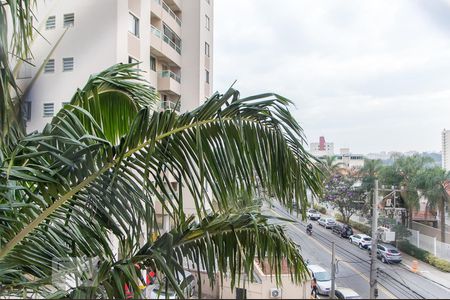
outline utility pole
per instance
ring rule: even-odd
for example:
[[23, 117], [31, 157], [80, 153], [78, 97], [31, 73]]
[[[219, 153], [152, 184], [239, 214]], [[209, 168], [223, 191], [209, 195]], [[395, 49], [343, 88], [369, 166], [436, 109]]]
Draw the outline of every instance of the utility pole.
[[332, 242], [332, 252], [331, 271], [331, 287], [329, 299], [334, 299], [335, 297], [335, 244], [336, 243]]
[[375, 183], [375, 188], [372, 206], [372, 235], [371, 252], [370, 275], [370, 299], [376, 299], [378, 295], [377, 282], [377, 269], [376, 265], [377, 261], [377, 242], [378, 238], [377, 229], [378, 209], [377, 205], [378, 199], [378, 181], [376, 178]]

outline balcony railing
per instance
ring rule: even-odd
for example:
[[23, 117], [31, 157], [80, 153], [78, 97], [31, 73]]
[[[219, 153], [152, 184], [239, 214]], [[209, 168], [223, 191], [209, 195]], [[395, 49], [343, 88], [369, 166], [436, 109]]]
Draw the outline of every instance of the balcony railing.
[[179, 83], [181, 83], [181, 79], [180, 76], [173, 72], [169, 70], [164, 70], [160, 72], [160, 77], [165, 78], [165, 77], [169, 77], [173, 79]]
[[163, 9], [173, 18], [174, 18], [177, 23], [177, 24], [181, 26], [181, 20], [165, 2], [160, 0], [154, 0], [154, 2], [159, 3], [157, 4], [162, 5]]
[[156, 36], [163, 39], [163, 41], [169, 45], [175, 50], [176, 50], [178, 54], [181, 54], [181, 47], [176, 44], [167, 36], [161, 32], [162, 31], [152, 25], [151, 26], [151, 32]]
[[180, 111], [180, 105], [181, 107], [179, 100], [178, 102], [166, 101], [161, 101], [161, 106], [159, 107], [163, 110], [174, 110], [178, 112]]

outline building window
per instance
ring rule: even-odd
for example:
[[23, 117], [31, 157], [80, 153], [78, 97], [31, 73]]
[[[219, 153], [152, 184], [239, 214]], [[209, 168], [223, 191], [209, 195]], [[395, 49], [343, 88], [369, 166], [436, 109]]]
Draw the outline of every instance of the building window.
[[26, 101], [24, 102], [23, 111], [23, 115], [26, 121], [30, 121], [31, 119], [31, 108], [32, 102], [30, 101]]
[[64, 14], [64, 23], [63, 27], [65, 28], [69, 27], [73, 27], [74, 25], [74, 13], [69, 13], [71, 14]]
[[44, 103], [43, 106], [43, 116], [46, 117], [52, 117], [54, 114], [54, 103]]
[[150, 69], [154, 71], [156, 71], [156, 61], [155, 57], [151, 56], [150, 57]]
[[56, 27], [56, 18], [55, 16], [51, 16], [47, 18], [46, 25], [46, 30], [55, 29]]
[[205, 70], [206, 79], [206, 83], [208, 83], [209, 85], [210, 81], [210, 74], [208, 70]]
[[63, 69], [64, 73], [66, 71], [72, 71], [74, 68], [74, 59], [73, 57], [69, 57], [67, 58], [63, 58]]
[[207, 14], [206, 16], [205, 14], [205, 26], [207, 30], [210, 30], [210, 19]]
[[135, 16], [133, 14], [129, 13], [129, 32], [136, 36], [137, 37], [139, 37], [139, 19]]
[[205, 43], [205, 55], [209, 57], [210, 57], [210, 46], [206, 41]]
[[44, 73], [54, 73], [55, 69], [55, 60], [53, 59], [49, 59], [46, 64], [44, 68]]

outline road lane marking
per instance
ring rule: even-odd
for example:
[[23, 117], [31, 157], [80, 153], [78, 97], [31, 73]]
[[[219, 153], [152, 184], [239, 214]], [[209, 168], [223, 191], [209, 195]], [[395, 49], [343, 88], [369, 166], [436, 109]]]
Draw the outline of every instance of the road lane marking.
[[[340, 260], [340, 262], [344, 264], [350, 269], [363, 278], [366, 282], [370, 284], [370, 281], [368, 277], [363, 274], [358, 270], [343, 260], [337, 255], [335, 253], [335, 257]], [[379, 289], [381, 290], [388, 296], [392, 299], [399, 299], [389, 291], [383, 287], [384, 286], [379, 285]], [[316, 239], [312, 238], [313, 241], [331, 255], [331, 251], [319, 242]], [[294, 229], [303, 235], [307, 236], [308, 237], [306, 233], [305, 233], [292, 223], [287, 224], [289, 225]], [[287, 218], [281, 215], [272, 209], [270, 210], [280, 217], [285, 218]]]

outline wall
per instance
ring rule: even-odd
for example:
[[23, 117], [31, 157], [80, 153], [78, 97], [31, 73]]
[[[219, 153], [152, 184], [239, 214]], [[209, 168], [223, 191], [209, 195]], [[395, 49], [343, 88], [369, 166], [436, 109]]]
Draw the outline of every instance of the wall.
[[[419, 231], [420, 233], [430, 237], [436, 237], [438, 241], [441, 241], [441, 232], [440, 228], [434, 228], [430, 226], [425, 225], [417, 222], [412, 222], [412, 229]], [[446, 232], [446, 241], [447, 243], [450, 242], [450, 232]]]
[[[258, 283], [251, 283], [244, 279], [233, 289], [231, 289], [231, 282], [228, 278], [224, 278], [223, 285], [221, 292], [221, 299], [236, 299], [236, 295], [235, 292], [237, 287], [245, 288], [247, 291], [247, 299], [269, 299], [271, 288], [276, 288], [275, 276], [265, 275], [257, 265], [255, 265], [255, 272], [260, 282]], [[282, 274], [281, 277], [281, 297], [277, 299], [305, 299], [308, 294], [309, 297], [310, 289], [309, 281], [299, 285], [295, 285], [291, 280], [291, 276], [288, 274]]]

